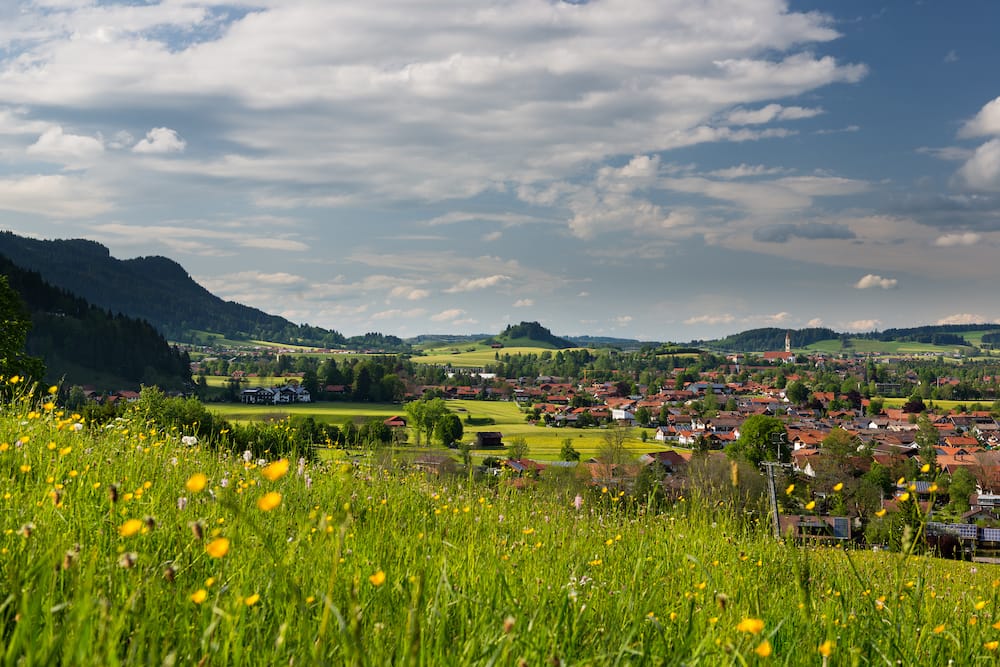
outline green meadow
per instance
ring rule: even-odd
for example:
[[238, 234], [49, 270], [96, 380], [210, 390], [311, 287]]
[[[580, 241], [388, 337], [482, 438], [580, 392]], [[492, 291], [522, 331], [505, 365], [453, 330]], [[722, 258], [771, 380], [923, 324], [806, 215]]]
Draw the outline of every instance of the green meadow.
[[959, 347], [910, 342], [882, 341], [857, 338], [850, 338], [851, 346], [845, 349], [839, 339], [834, 339], [819, 341], [803, 348], [798, 348], [797, 351], [804, 351], [814, 353], [820, 352], [835, 355], [843, 353], [853, 353], [866, 354], [870, 353], [889, 354], [920, 354], [951, 355], [958, 349], [969, 349]]
[[[555, 428], [531, 424], [525, 420], [525, 415], [514, 401], [447, 400], [447, 407], [463, 420], [464, 433], [463, 441], [470, 442], [475, 440], [475, 433], [481, 431], [500, 431], [506, 443], [516, 436], [524, 437], [528, 445], [530, 457], [543, 461], [558, 459], [563, 440], [569, 438], [584, 459], [594, 456], [605, 442], [606, 428]], [[404, 405], [338, 402], [317, 402], [319, 403], [279, 405], [208, 404], [210, 411], [232, 421], [276, 420], [291, 416], [311, 416], [318, 422], [340, 424], [351, 421], [359, 424], [372, 417], [387, 418], [394, 415], [406, 416]], [[631, 429], [624, 444], [628, 450], [638, 453], [667, 449], [653, 439], [653, 429], [645, 429], [648, 440], [644, 443], [641, 438], [643, 429]], [[494, 424], [474, 424], [477, 419], [491, 418]], [[496, 454], [496, 450], [481, 450], [480, 455]], [[465, 423], [466, 417], [472, 417], [473, 424]], [[415, 438], [411, 432], [409, 443], [415, 443]]]
[[5, 665], [667, 665], [946, 665], [996, 664], [1000, 641], [1000, 572], [994, 566], [891, 553], [797, 546], [777, 540], [730, 498], [687, 497], [655, 511], [641, 498], [581, 485], [573, 476], [552, 474], [521, 490], [501, 478], [484, 481], [384, 467], [364, 459], [355, 462], [251, 461], [206, 442], [184, 445], [184, 429], [165, 429], [130, 414], [108, 426], [91, 427], [52, 404], [15, 399], [0, 406], [0, 467], [4, 476], [0, 544], [0, 654]]
[[415, 363], [441, 365], [449, 365], [453, 367], [479, 368], [496, 363], [497, 357], [501, 358], [505, 355], [538, 355], [544, 352], [555, 353], [552, 349], [540, 347], [536, 345], [512, 346], [496, 349], [479, 344], [472, 345], [457, 345], [435, 348], [426, 351], [424, 355], [414, 356], [410, 359]]

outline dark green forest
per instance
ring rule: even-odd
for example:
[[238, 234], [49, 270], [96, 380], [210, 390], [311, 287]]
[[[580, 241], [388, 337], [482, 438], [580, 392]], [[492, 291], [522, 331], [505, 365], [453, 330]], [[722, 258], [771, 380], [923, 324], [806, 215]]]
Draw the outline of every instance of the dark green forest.
[[0, 253], [22, 268], [38, 272], [50, 284], [69, 291], [106, 310], [146, 320], [168, 339], [184, 342], [195, 342], [196, 331], [216, 332], [235, 340], [261, 340], [335, 348], [347, 341], [340, 332], [307, 325], [297, 325], [285, 319], [235, 302], [222, 300], [195, 282], [179, 264], [164, 257], [146, 257], [124, 260], [115, 259], [104, 245], [88, 240], [35, 240], [2, 231], [0, 235]]
[[0, 274], [7, 276], [10, 287], [19, 295], [30, 314], [32, 325], [26, 340], [26, 353], [43, 359], [47, 368], [46, 378], [52, 382], [64, 379], [69, 383], [96, 384], [102, 379], [106, 389], [134, 387], [144, 384], [179, 389], [191, 380], [188, 354], [170, 346], [162, 335], [148, 322], [120, 315], [114, 315], [62, 289], [50, 285], [36, 272], [20, 268], [0, 255]]

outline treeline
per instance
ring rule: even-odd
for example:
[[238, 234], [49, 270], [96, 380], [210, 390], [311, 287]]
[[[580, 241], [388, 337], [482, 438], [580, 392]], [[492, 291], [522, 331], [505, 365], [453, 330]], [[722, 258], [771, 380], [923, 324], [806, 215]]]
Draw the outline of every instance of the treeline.
[[791, 342], [794, 347], [804, 347], [823, 340], [835, 339], [840, 335], [828, 328], [809, 328], [797, 330], [774, 328], [759, 328], [731, 335], [721, 339], [712, 341], [694, 341], [694, 344], [702, 344], [713, 349], [726, 350], [734, 350], [748, 352], [759, 352], [784, 350], [786, 334], [791, 334]]
[[961, 334], [968, 332], [997, 330], [997, 324], [981, 324], [971, 325], [963, 324], [961, 325], [931, 325], [918, 327], [889, 329], [879, 332], [873, 332], [859, 337], [883, 341], [917, 342], [928, 343], [937, 340], [943, 345], [960, 345], [965, 346], [970, 345]]
[[157, 330], [147, 322], [107, 312], [68, 292], [50, 285], [36, 272], [22, 269], [5, 257], [0, 256], [0, 272], [8, 277], [9, 284], [21, 297], [31, 316], [32, 327], [28, 334], [25, 347], [28, 354], [42, 358], [47, 366], [47, 377], [51, 380], [65, 379], [76, 383], [93, 384], [94, 377], [115, 378], [125, 385], [155, 384], [168, 388], [180, 388], [190, 381], [190, 360], [187, 353], [170, 346]]

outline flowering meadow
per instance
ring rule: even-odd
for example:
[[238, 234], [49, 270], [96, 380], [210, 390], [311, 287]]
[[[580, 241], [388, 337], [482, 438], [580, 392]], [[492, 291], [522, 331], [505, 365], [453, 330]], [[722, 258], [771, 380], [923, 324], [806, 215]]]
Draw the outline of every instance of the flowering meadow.
[[0, 409], [0, 469], [3, 473], [0, 555], [0, 625], [3, 664], [331, 665], [892, 664], [914, 665], [993, 664], [1000, 652], [1000, 569], [993, 566], [906, 555], [796, 546], [771, 539], [767, 528], [705, 498], [688, 498], [657, 514], [619, 491], [542, 484], [522, 489], [455, 476], [435, 477], [390, 465], [269, 459], [215, 447], [177, 429], [128, 418], [92, 427], [45, 397], [37, 401], [15, 391]]

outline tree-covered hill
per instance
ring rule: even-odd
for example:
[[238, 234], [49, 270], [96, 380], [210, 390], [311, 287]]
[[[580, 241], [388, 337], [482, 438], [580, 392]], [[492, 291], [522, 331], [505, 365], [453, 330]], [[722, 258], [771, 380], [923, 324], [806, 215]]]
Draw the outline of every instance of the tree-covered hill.
[[180, 341], [192, 341], [192, 331], [213, 331], [235, 340], [256, 339], [287, 343], [332, 347], [345, 343], [345, 337], [337, 331], [297, 324], [254, 308], [219, 298], [194, 281], [180, 265], [165, 257], [143, 257], [125, 260], [115, 259], [104, 245], [88, 240], [40, 240], [21, 237], [9, 232], [1, 232], [0, 237], [0, 253], [18, 266], [38, 273], [50, 284], [68, 291], [103, 309], [148, 321], [167, 338]]
[[778, 328], [760, 328], [737, 333], [718, 340], [710, 341], [696, 341], [692, 344], [725, 351], [759, 352], [784, 350], [785, 336], [790, 333], [792, 346], [797, 348], [807, 346], [818, 341], [836, 338], [840, 335], [831, 329], [823, 328], [810, 328], [798, 330], [793, 330]]
[[486, 339], [485, 343], [490, 344], [497, 343], [509, 346], [538, 347], [562, 349], [574, 347], [573, 343], [567, 340], [553, 335], [551, 331], [537, 322], [522, 322], [516, 325], [508, 325], [505, 330], [497, 336]]
[[47, 379], [54, 382], [63, 379], [70, 383], [96, 385], [106, 390], [155, 384], [167, 388], [181, 388], [190, 381], [190, 361], [187, 354], [171, 347], [160, 333], [147, 322], [119, 314], [114, 315], [44, 281], [39, 273], [20, 268], [0, 255], [0, 274], [7, 276], [10, 287], [18, 293], [31, 315], [32, 327], [28, 334], [25, 348], [28, 354], [42, 358], [47, 368]]

